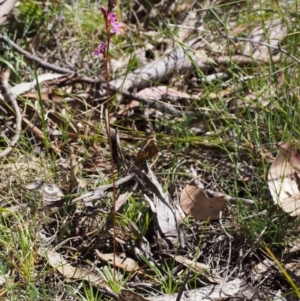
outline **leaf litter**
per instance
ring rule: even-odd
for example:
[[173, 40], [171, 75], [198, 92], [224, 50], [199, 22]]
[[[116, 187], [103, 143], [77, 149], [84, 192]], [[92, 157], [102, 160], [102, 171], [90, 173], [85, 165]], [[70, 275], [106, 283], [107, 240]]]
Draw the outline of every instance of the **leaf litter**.
[[[75, 75], [63, 61], [65, 75], [44, 72], [50, 67], [43, 61], [36, 80], [30, 80], [14, 86], [11, 90], [18, 98], [23, 117], [23, 135], [33, 146], [33, 157], [28, 159], [15, 150], [7, 160], [18, 158], [18, 164], [3, 162], [2, 169], [11, 171], [11, 175], [2, 178], [3, 195], [10, 196], [11, 202], [3, 205], [10, 210], [17, 205], [26, 205], [31, 210], [20, 210], [25, 223], [31, 224], [30, 216], [36, 213], [36, 204], [26, 203], [31, 198], [38, 201], [39, 222], [38, 231], [40, 237], [48, 236], [39, 242], [44, 248], [38, 247], [40, 255], [54, 269], [47, 271], [47, 276], [87, 281], [98, 287], [109, 289], [108, 283], [90, 266], [86, 266], [87, 260], [100, 269], [113, 262], [112, 242], [115, 238], [118, 244], [117, 265], [130, 274], [126, 288], [119, 295], [119, 300], [177, 300], [178, 295], [152, 295], [161, 288], [150, 281], [154, 272], [141, 265], [140, 253], [160, 267], [163, 257], [169, 257], [167, 261], [172, 270], [172, 277], [180, 284], [182, 280], [180, 276], [186, 267], [194, 273], [190, 280], [196, 279], [197, 286], [188, 285], [181, 300], [222, 300], [238, 298], [257, 300], [268, 299], [277, 293], [278, 286], [271, 284], [269, 292], [264, 292], [259, 283], [264, 272], [253, 271], [253, 264], [248, 256], [250, 248], [245, 241], [240, 245], [237, 238], [229, 235], [227, 231], [236, 225], [231, 211], [238, 199], [223, 193], [218, 181], [213, 174], [214, 169], [220, 168], [219, 174], [230, 180], [237, 175], [237, 181], [241, 186], [251, 181], [255, 169], [248, 158], [243, 159], [250, 171], [239, 162], [238, 170], [232, 166], [228, 155], [221, 152], [223, 145], [213, 144], [209, 138], [210, 129], [207, 125], [212, 116], [208, 109], [199, 119], [206, 121], [203, 132], [206, 141], [197, 145], [191, 140], [188, 157], [184, 149], [177, 154], [185, 160], [184, 172], [192, 174], [193, 157], [214, 167], [203, 171], [204, 164], [195, 172], [205, 178], [206, 188], [200, 188], [179, 177], [173, 184], [176, 188], [164, 191], [164, 178], [155, 176], [170, 167], [173, 157], [173, 149], [167, 146], [162, 152], [159, 147], [170, 142], [173, 134], [171, 121], [177, 122], [190, 113], [194, 100], [200, 101], [206, 91], [199, 88], [200, 83], [227, 79], [229, 75], [215, 76], [212, 65], [225, 70], [230, 60], [239, 66], [252, 65], [255, 57], [257, 65], [270, 62], [270, 51], [263, 44], [269, 42], [271, 47], [278, 47], [287, 33], [287, 27], [277, 18], [265, 24], [269, 35], [267, 39], [261, 26], [257, 26], [247, 34], [252, 41], [233, 40], [230, 46], [244, 49], [233, 57], [228, 46], [229, 37], [207, 31], [204, 38], [199, 36], [185, 43], [183, 48], [180, 40], [169, 40], [165, 51], [155, 53], [155, 59], [123, 77], [114, 78], [111, 82], [111, 95], [122, 86], [115, 110], [110, 116], [119, 126], [119, 130], [112, 129], [111, 133], [106, 133], [104, 123], [103, 104], [106, 100], [106, 88], [102, 79], [95, 79], [92, 71], [88, 77], [83, 75], [83, 65]], [[294, 146], [280, 144], [281, 153], [272, 164], [268, 176], [268, 183], [274, 203], [293, 216], [298, 216], [298, 162], [293, 160], [296, 153]], [[112, 231], [111, 196], [112, 189], [107, 141], [107, 134], [114, 136], [114, 159], [121, 171], [115, 184], [118, 192], [118, 211], [123, 215], [132, 197], [149, 205], [149, 211], [151, 222], [145, 234], [135, 227], [141, 215], [131, 222], [120, 219], [116, 231]], [[225, 102], [229, 103], [236, 92], [229, 80], [229, 88], [221, 90]], [[54, 173], [49, 172], [52, 162], [43, 155], [47, 150], [56, 156]], [[7, 140], [13, 137], [14, 132], [10, 123], [13, 119], [7, 111], [8, 124]], [[204, 74], [202, 78], [195, 74], [191, 57]], [[185, 26], [194, 26], [193, 31], [203, 30], [205, 25], [195, 26], [196, 18]], [[274, 51], [273, 62], [279, 61], [282, 53]], [[188, 36], [182, 26], [178, 34], [182, 39]], [[145, 292], [142, 286], [148, 282], [147, 297], [137, 294]], [[254, 97], [249, 90], [247, 95], [241, 95], [243, 101]], [[73, 56], [69, 49], [61, 49], [67, 58]], [[218, 127], [221, 131], [226, 118], [220, 117]], [[24, 53], [27, 59], [36, 60], [32, 54]], [[42, 164], [37, 163], [35, 156], [45, 160]], [[160, 135], [165, 127], [170, 135]], [[135, 145], [136, 140], [142, 142], [141, 148]], [[46, 120], [42, 118], [41, 110], [45, 110]], [[207, 191], [216, 192], [218, 195], [208, 195]], [[157, 82], [158, 86], [150, 86], [150, 82]], [[137, 94], [128, 92], [139, 89]], [[210, 93], [213, 100], [218, 97]], [[20, 187], [28, 190], [16, 191]], [[93, 141], [96, 136], [100, 143]], [[245, 207], [251, 203], [244, 202]]]

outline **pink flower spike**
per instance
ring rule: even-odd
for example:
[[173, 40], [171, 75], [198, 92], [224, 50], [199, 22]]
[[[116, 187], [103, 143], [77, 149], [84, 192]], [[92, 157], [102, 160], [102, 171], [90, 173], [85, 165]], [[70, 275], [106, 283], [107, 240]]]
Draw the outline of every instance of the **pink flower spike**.
[[118, 35], [122, 32], [121, 31], [125, 29], [125, 26], [123, 24], [116, 22], [111, 22], [112, 28], [110, 31], [112, 34], [116, 33], [114, 34]]
[[102, 43], [98, 45], [98, 47], [94, 50], [93, 55], [98, 56], [101, 54], [103, 54], [105, 50], [106, 46], [104, 42], [102, 42]]
[[114, 13], [109, 12], [108, 15], [108, 17], [107, 17], [110, 22], [116, 22], [117, 20], [116, 14]]
[[103, 7], [100, 7], [100, 9], [104, 16], [105, 15], [106, 16], [107, 11], [105, 7], [101, 6]]

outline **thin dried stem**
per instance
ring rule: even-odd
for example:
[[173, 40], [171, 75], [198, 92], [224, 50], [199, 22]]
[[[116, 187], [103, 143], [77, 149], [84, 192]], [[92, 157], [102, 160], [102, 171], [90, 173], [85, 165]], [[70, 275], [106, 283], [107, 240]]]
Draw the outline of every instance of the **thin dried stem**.
[[107, 106], [106, 115], [105, 117], [107, 121], [106, 123], [107, 127], [108, 140], [110, 149], [111, 161], [111, 173], [113, 189], [112, 188], [113, 194], [113, 231], [114, 235], [113, 240], [113, 277], [115, 282], [116, 280], [116, 189], [114, 171], [113, 149], [112, 142], [110, 123], [109, 110], [110, 112], [109, 83], [110, 80], [109, 75], [109, 63], [108, 61], [109, 57], [110, 35], [109, 25], [107, 15], [105, 17], [105, 27], [107, 39], [107, 46], [105, 51], [104, 52], [104, 59], [106, 87], [107, 102]]

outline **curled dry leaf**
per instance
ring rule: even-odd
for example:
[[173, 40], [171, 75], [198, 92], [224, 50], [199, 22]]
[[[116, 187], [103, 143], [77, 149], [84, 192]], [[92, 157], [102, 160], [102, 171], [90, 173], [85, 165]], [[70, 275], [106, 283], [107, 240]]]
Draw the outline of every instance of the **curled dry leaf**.
[[114, 261], [114, 256], [116, 256], [115, 259], [115, 263], [116, 267], [118, 267], [128, 272], [131, 272], [136, 270], [139, 269], [138, 263], [134, 260], [130, 258], [122, 258], [118, 257], [118, 254], [111, 253], [109, 254], [104, 254], [97, 250], [96, 251], [96, 255], [102, 260], [106, 262], [110, 262], [112, 264]]
[[[189, 215], [196, 219], [204, 221], [207, 220], [215, 220], [219, 219], [220, 210], [221, 212], [228, 205], [224, 196], [218, 196], [213, 198], [209, 198], [203, 190], [195, 186], [187, 185], [184, 189], [181, 194], [180, 201], [181, 206], [184, 212]], [[224, 211], [223, 216], [229, 215], [227, 211]]]
[[300, 216], [300, 193], [299, 189], [300, 177], [300, 173], [296, 170], [300, 170], [300, 159], [298, 156], [296, 146], [281, 142], [277, 144], [280, 152], [276, 159], [273, 162], [269, 170], [268, 175], [268, 183], [269, 189], [273, 199], [274, 203], [280, 206], [284, 211], [293, 216]]
[[64, 196], [64, 194], [60, 187], [59, 187], [55, 184], [50, 183], [46, 183], [42, 181], [35, 181], [25, 184], [25, 187], [29, 190], [35, 190], [39, 192], [42, 196], [43, 197], [43, 201], [48, 203], [55, 202], [61, 200]]

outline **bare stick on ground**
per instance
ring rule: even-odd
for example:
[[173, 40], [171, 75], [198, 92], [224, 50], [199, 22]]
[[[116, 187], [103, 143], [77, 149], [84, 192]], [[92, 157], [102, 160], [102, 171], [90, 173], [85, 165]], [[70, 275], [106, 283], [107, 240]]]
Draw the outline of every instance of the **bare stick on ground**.
[[4, 72], [4, 73], [1, 78], [0, 87], [0, 91], [3, 95], [4, 101], [12, 105], [15, 112], [16, 122], [16, 127], [15, 134], [12, 139], [7, 148], [1, 152], [0, 153], [0, 157], [3, 157], [10, 153], [13, 148], [17, 143], [18, 142], [20, 137], [21, 127], [22, 118], [18, 104], [16, 100], [16, 98], [13, 93], [11, 93], [10, 89], [8, 84], [9, 72]]

